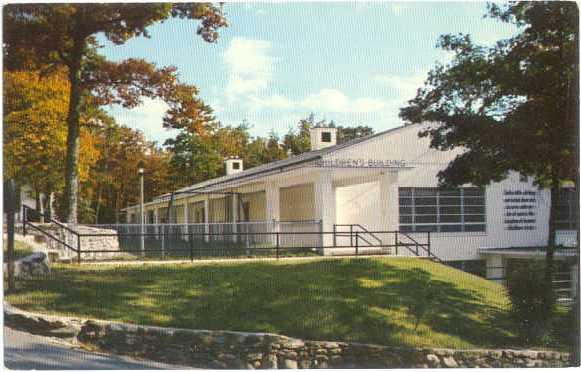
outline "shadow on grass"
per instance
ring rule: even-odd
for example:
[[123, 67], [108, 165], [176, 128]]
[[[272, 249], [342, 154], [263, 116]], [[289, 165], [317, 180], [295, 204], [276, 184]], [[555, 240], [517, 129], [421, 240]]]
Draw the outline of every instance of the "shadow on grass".
[[[344, 259], [303, 262], [255, 262], [240, 264], [175, 265], [98, 267], [56, 267], [49, 278], [21, 283], [18, 292], [7, 297], [10, 303], [25, 309], [114, 320], [141, 324], [203, 329], [273, 332], [306, 339], [353, 341], [399, 346], [464, 347], [491, 347], [512, 346], [517, 342], [507, 330], [511, 327], [502, 305], [504, 299], [501, 288], [483, 280], [427, 261], [395, 259]], [[416, 304], [426, 300], [426, 292], [420, 288], [427, 282], [433, 295], [429, 296], [428, 310], [416, 331], [411, 308]], [[458, 277], [453, 281], [446, 269]], [[463, 285], [457, 280], [467, 280]]]

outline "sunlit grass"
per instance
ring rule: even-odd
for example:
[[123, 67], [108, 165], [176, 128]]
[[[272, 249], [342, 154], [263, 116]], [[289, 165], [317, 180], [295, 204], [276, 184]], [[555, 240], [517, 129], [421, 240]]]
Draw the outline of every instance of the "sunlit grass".
[[[6, 297], [9, 302], [23, 309], [142, 324], [199, 329], [223, 329], [241, 331], [273, 332], [306, 339], [366, 342], [387, 345], [462, 348], [487, 347], [520, 347], [508, 314], [509, 303], [503, 287], [487, 280], [427, 260], [396, 258], [371, 258], [343, 259], [292, 260], [243, 262], [186, 263], [169, 265], [53, 265], [50, 277], [21, 283], [17, 292]], [[428, 310], [415, 330], [415, 318], [410, 310], [418, 301], [429, 301]], [[421, 286], [429, 282], [429, 290], [434, 296], [423, 296]]]

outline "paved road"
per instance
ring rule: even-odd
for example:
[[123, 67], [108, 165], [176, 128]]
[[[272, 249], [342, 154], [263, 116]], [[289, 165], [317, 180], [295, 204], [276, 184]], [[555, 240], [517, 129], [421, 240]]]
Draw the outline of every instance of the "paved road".
[[4, 327], [4, 366], [10, 369], [19, 370], [28, 370], [32, 369], [43, 370], [68, 370], [97, 369], [101, 370], [114, 369], [186, 369], [189, 368], [148, 361], [138, 360], [126, 357], [93, 353], [71, 348], [71, 346], [62, 341], [47, 337], [33, 335]]

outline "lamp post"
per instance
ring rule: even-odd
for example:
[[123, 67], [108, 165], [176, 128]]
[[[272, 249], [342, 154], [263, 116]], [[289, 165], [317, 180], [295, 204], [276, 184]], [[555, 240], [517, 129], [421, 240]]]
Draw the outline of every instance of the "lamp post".
[[140, 223], [141, 237], [140, 241], [141, 255], [144, 256], [145, 248], [144, 225], [145, 221], [144, 204], [144, 169], [140, 161], [140, 167], [138, 171], [140, 179]]

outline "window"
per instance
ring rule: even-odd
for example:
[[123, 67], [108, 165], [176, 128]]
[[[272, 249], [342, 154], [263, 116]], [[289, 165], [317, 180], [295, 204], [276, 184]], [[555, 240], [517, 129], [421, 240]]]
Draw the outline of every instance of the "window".
[[576, 230], [579, 222], [579, 202], [577, 192], [572, 188], [564, 188], [560, 190], [559, 200], [556, 205], [556, 228], [562, 230]]
[[486, 222], [485, 189], [476, 187], [455, 189], [421, 188], [399, 188], [399, 215], [400, 231], [405, 232], [482, 232], [486, 230]]
[[321, 141], [324, 142], [331, 142], [331, 133], [329, 132], [322, 132], [321, 135]]
[[240, 163], [238, 162], [233, 162], [233, 169], [235, 170], [239, 170], [240, 168]]

